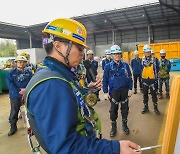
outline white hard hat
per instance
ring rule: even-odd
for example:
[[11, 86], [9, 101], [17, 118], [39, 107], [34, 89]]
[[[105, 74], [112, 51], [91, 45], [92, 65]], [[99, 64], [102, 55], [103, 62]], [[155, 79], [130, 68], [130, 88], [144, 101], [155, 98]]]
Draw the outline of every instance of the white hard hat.
[[26, 57], [22, 56], [17, 56], [15, 60], [15, 62], [19, 61], [23, 61], [27, 62], [27, 61]]
[[110, 55], [111, 53], [112, 52], [108, 49], [106, 50], [105, 51], [105, 55]]
[[151, 53], [154, 54], [155, 53], [154, 50], [151, 50]]
[[89, 54], [93, 54], [95, 53], [91, 50], [88, 50], [87, 52], [87, 56]]
[[139, 54], [138, 50], [135, 50], [134, 53], [134, 55], [138, 55]]
[[113, 45], [110, 50], [111, 50], [111, 54], [116, 53], [122, 53], [122, 52], [121, 48], [117, 45]]
[[152, 49], [151, 48], [149, 45], [144, 45], [143, 50], [145, 52], [151, 52]]
[[167, 52], [163, 49], [161, 49], [160, 52], [160, 54], [163, 54]]

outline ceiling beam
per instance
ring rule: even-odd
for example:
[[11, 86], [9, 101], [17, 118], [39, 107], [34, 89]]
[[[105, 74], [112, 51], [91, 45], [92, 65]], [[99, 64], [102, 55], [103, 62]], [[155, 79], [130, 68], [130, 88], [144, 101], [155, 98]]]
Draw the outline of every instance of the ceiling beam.
[[134, 26], [127, 16], [124, 11], [121, 11], [123, 15], [124, 15], [128, 22], [132, 27], [134, 29], [136, 28]]
[[177, 8], [172, 5], [167, 4], [167, 0], [165, 4], [162, 0], [159, 0], [160, 4], [166, 6], [166, 7], [171, 9], [175, 11], [180, 14], [180, 9]]
[[95, 25], [98, 29], [100, 29], [102, 28], [91, 19], [92, 18], [86, 17], [88, 21], [89, 21]]
[[104, 20], [106, 20], [111, 24], [112, 28], [113, 29], [117, 28], [112, 21], [108, 18], [106, 14], [105, 13], [101, 15], [106, 19]]
[[[116, 31], [122, 31], [132, 29], [136, 28], [135, 29], [147, 28], [148, 25], [144, 24], [143, 24], [141, 25], [134, 26], [134, 28], [133, 28], [130, 26], [126, 26], [126, 28], [122, 28], [114, 29]], [[109, 32], [112, 30], [108, 29], [103, 29], [105, 30], [93, 31], [94, 32], [88, 31], [88, 34], [97, 33], [105, 32]], [[157, 24], [151, 24], [151, 26], [162, 26], [166, 25], [169, 23], [161, 23]], [[170, 23], [169, 24], [170, 25], [179, 25], [180, 21], [176, 22]]]
[[153, 22], [150, 21], [149, 15], [147, 13], [146, 9], [143, 7], [144, 12], [149, 25]]

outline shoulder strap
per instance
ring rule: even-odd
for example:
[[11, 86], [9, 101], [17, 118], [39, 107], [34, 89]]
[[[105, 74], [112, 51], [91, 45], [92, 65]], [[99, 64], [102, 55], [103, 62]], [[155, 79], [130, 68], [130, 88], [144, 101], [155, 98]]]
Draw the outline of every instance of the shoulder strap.
[[127, 69], [126, 63], [122, 62], [123, 66], [124, 70], [125, 68], [125, 73], [127, 77], [129, 77]]
[[39, 84], [47, 80], [52, 79], [60, 79], [68, 83], [69, 85], [70, 83], [71, 82], [67, 80], [60, 74], [58, 72], [52, 71], [48, 68], [44, 68], [44, 69], [39, 70], [33, 77], [30, 81], [26, 87], [25, 95], [26, 105], [26, 109], [27, 107], [27, 103], [28, 97], [33, 88], [34, 88]]
[[110, 62], [110, 69], [113, 70], [113, 62]]

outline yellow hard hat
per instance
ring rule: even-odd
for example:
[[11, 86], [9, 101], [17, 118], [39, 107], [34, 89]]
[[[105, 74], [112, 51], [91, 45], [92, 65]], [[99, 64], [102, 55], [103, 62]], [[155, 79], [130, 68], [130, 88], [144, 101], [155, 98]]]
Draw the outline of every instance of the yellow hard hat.
[[23, 61], [27, 62], [27, 61], [26, 57], [22, 56], [17, 56], [15, 60], [15, 62], [19, 61]]
[[27, 52], [23, 52], [19, 55], [22, 56], [23, 56], [28, 60], [30, 56]]
[[60, 19], [56, 19], [48, 23], [42, 32], [46, 34], [46, 33], [54, 35], [58, 37], [60, 37], [64, 38], [68, 40], [70, 40], [79, 44], [85, 47], [86, 49], [89, 48], [86, 44], [86, 39], [87, 35], [86, 28], [79, 22], [72, 19], [58, 18]]

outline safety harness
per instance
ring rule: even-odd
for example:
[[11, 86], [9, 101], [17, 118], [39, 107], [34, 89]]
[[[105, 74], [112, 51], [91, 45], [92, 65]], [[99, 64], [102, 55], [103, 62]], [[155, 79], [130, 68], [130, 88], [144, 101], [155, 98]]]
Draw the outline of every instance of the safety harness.
[[[120, 74], [119, 70], [116, 70], [113, 65], [114, 63], [111, 62], [110, 65], [110, 71], [111, 77], [110, 75], [110, 79], [109, 86], [111, 91], [113, 87], [113, 81], [115, 76], [120, 76]], [[122, 69], [124, 69], [124, 72], [126, 76], [127, 82], [128, 84], [129, 80], [129, 77], [126, 65], [125, 63], [121, 61], [122, 67], [123, 65]], [[123, 101], [117, 102], [119, 101], [117, 101], [113, 98], [111, 98], [111, 100], [114, 104], [118, 105], [119, 103], [124, 104], [128, 102], [128, 98]]]
[[144, 86], [152, 88], [153, 92], [154, 91], [156, 90], [155, 85], [157, 83], [147, 84], [145, 81], [144, 83], [144, 79], [155, 79], [157, 78], [157, 74], [156, 63], [154, 59], [150, 57], [150, 59], [146, 59], [146, 57], [143, 57], [142, 60], [142, 64], [144, 67], [142, 73], [142, 83]]
[[111, 98], [111, 100], [114, 104], [118, 105], [119, 103], [124, 104], [128, 102], [129, 101], [128, 98], [123, 101], [118, 101], [120, 102], [117, 101], [113, 98]]
[[[164, 60], [161, 59], [160, 58], [159, 63], [160, 72], [167, 72], [168, 71], [168, 67], [169, 63], [166, 59]], [[163, 75], [159, 74], [159, 77], [163, 79], [169, 78], [170, 74], [169, 76], [169, 73]]]
[[[116, 70], [116, 68], [114, 68], [113, 64], [115, 63], [111, 62], [110, 65], [110, 77], [109, 86], [111, 90], [113, 86], [113, 81], [115, 76], [120, 76], [120, 74], [119, 70]], [[129, 82], [129, 77], [128, 72], [126, 66], [126, 64], [125, 63], [121, 61], [122, 67], [123, 65], [122, 69], [124, 69], [124, 72], [126, 76], [127, 82]]]
[[87, 105], [84, 101], [84, 95], [79, 86], [78, 87], [78, 82], [76, 82], [71, 79], [69, 81], [65, 79], [69, 79], [65, 73], [61, 71], [61, 74], [57, 72], [53, 71], [52, 72], [49, 68], [45, 68], [40, 70], [33, 76], [33, 77], [29, 83], [26, 88], [26, 101], [27, 115], [29, 119], [30, 126], [32, 127], [33, 132], [35, 135], [39, 143], [45, 151], [49, 153], [49, 151], [41, 135], [36, 123], [34, 116], [28, 109], [28, 99], [29, 95], [34, 88], [41, 83], [48, 80], [53, 79], [58, 79], [63, 81], [69, 84], [71, 87], [76, 97], [77, 104], [78, 108], [77, 116], [78, 118], [78, 122], [76, 127], [76, 131], [83, 135], [83, 136], [92, 135], [98, 138], [101, 138], [101, 124], [99, 118], [97, 114], [94, 110], [93, 108], [87, 106]]
[[142, 78], [146, 79], [150, 78], [151, 79], [157, 78], [157, 76], [156, 63], [153, 59], [153, 58], [150, 57], [150, 59], [148, 59], [145, 57], [143, 57], [142, 60], [142, 64], [144, 67], [142, 73]]

